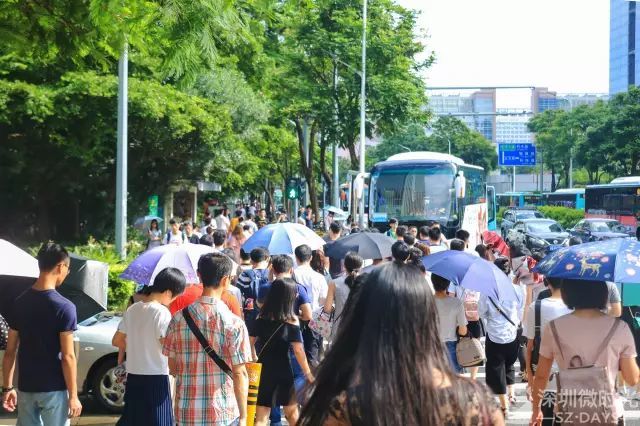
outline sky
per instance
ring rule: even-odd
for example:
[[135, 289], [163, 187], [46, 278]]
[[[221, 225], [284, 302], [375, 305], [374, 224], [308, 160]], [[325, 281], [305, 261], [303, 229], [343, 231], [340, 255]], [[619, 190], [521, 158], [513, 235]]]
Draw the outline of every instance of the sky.
[[[397, 0], [401, 5], [421, 12], [417, 25], [428, 34], [425, 42], [427, 50], [435, 52], [436, 63], [425, 72], [427, 86], [501, 86], [510, 85], [547, 87], [560, 93], [607, 93], [608, 89], [609, 0]], [[512, 94], [519, 98], [518, 91]]]

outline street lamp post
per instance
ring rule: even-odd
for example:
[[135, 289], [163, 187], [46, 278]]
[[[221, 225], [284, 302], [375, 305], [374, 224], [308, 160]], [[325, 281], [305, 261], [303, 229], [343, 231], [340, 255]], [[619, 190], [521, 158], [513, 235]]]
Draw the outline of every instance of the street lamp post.
[[[363, 23], [362, 42], [362, 60], [361, 81], [361, 85], [360, 138], [360, 157], [359, 166], [360, 178], [364, 180], [365, 166], [366, 136], [366, 112], [365, 108], [366, 102], [366, 41], [367, 15], [367, 0], [363, 0], [363, 7], [362, 11], [363, 15], [362, 19]], [[365, 199], [364, 199], [364, 184], [360, 203], [359, 228], [364, 230]]]
[[127, 225], [127, 123], [128, 108], [127, 104], [128, 94], [128, 49], [125, 43], [119, 62], [118, 73], [119, 80], [117, 105], [118, 103], [117, 120], [117, 148], [116, 171], [116, 186], [115, 239], [116, 251], [121, 260], [126, 259]]

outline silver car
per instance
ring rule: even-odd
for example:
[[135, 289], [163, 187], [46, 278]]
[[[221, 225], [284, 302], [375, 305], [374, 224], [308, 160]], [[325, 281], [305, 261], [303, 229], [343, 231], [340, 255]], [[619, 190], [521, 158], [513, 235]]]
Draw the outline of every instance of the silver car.
[[90, 394], [108, 411], [114, 413], [120, 413], [124, 406], [124, 384], [115, 374], [117, 363], [118, 349], [111, 344], [112, 338], [122, 317], [119, 313], [102, 312], [79, 323], [75, 335], [78, 357], [78, 373], [77, 378], [78, 388], [82, 394]]

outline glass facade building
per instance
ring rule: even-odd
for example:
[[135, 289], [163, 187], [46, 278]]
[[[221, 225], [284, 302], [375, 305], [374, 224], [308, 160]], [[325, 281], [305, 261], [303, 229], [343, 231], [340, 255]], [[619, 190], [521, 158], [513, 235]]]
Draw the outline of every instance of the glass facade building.
[[636, 1], [622, 0], [610, 0], [610, 34], [609, 57], [609, 94], [614, 94], [626, 91], [629, 85], [640, 85], [640, 65], [635, 51], [636, 45], [640, 46], [640, 34], [638, 30], [640, 21], [640, 12]]

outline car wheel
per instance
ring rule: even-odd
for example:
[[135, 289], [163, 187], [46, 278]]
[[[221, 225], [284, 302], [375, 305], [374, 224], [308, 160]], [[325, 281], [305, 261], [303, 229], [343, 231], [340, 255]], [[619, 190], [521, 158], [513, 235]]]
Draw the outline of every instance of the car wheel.
[[95, 398], [106, 411], [113, 413], [121, 413], [124, 407], [124, 401], [125, 387], [124, 383], [118, 381], [115, 374], [115, 369], [117, 366], [117, 362], [116, 358], [111, 358], [102, 362], [97, 369], [92, 381], [92, 391]]

